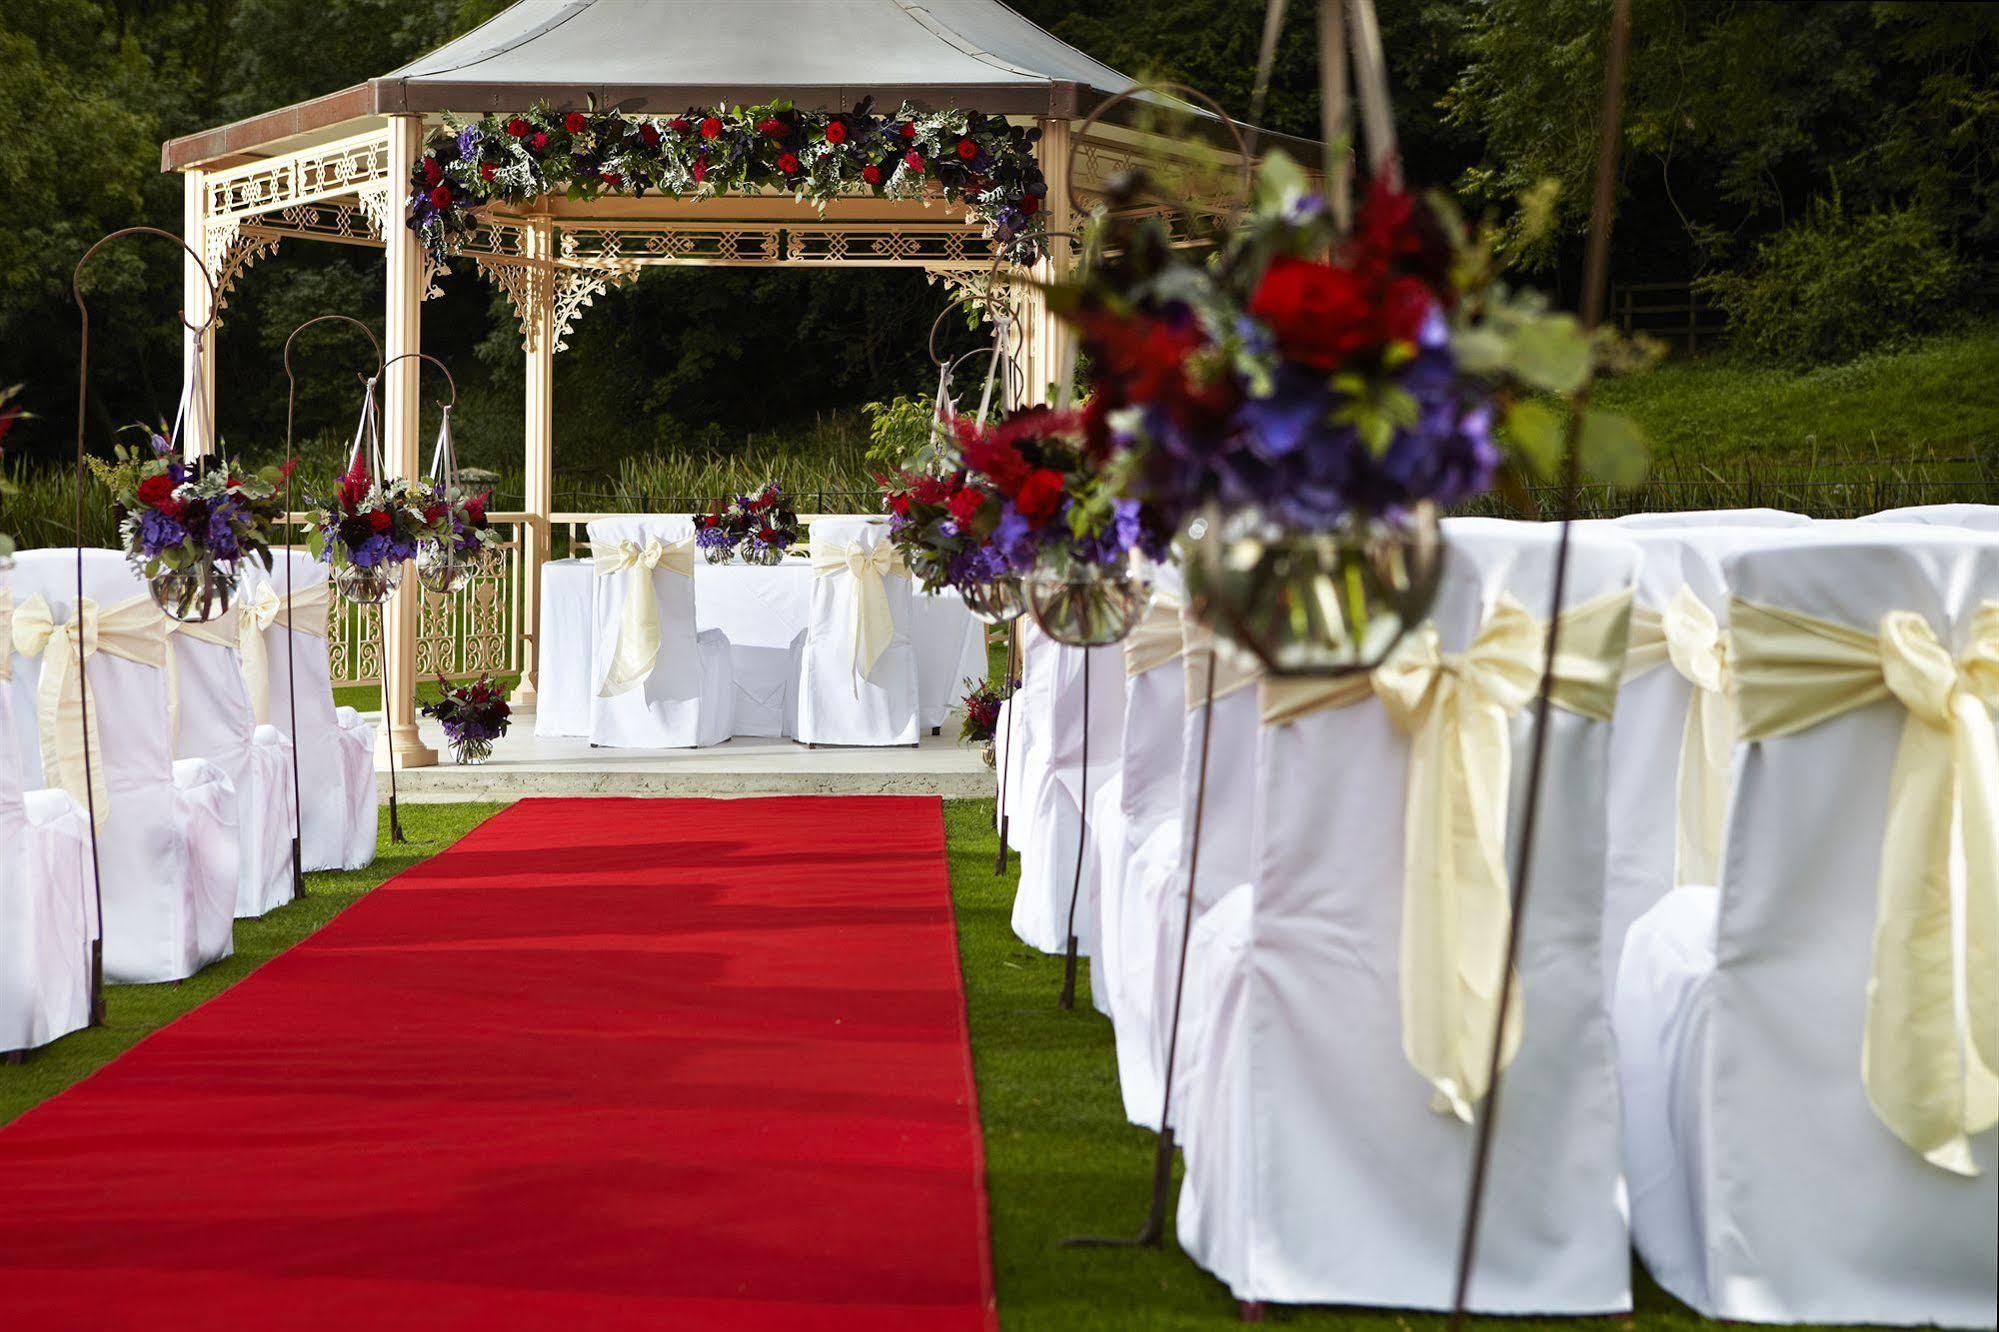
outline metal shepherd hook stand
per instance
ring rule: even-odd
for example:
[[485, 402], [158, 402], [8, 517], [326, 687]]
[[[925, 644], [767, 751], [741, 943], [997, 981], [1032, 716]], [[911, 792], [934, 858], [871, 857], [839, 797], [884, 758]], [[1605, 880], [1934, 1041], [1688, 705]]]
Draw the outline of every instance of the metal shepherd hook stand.
[[[176, 316], [198, 343], [214, 327], [219, 310], [216, 282], [201, 259], [181, 238], [154, 226], [135, 226], [114, 231], [99, 239], [81, 256], [72, 274], [72, 295], [81, 315], [74, 466], [75, 478], [73, 529], [76, 563], [76, 602], [72, 618], [80, 620], [84, 613], [83, 546], [82, 540], [85, 471], [85, 427], [89, 374], [90, 316], [81, 285], [81, 273], [93, 257], [108, 244], [128, 236], [151, 235], [173, 242], [194, 259], [209, 290], [208, 317], [199, 325], [189, 322], [184, 309]], [[92, 900], [96, 928], [89, 941], [90, 987], [90, 1021], [93, 1026], [107, 1025], [104, 991], [103, 938], [105, 928], [93, 772], [94, 761], [89, 742], [89, 726], [84, 725], [80, 738], [87, 812], [90, 828]], [[76, 670], [82, 713], [87, 720], [90, 706], [85, 636], [79, 623], [76, 639]], [[200, 440], [204, 453], [213, 448], [213, 438]]]
[[[292, 745], [292, 769], [294, 793], [294, 830], [292, 841], [294, 896], [299, 899], [305, 894], [302, 866], [302, 795], [297, 741], [298, 727], [294, 640], [291, 628], [293, 612], [293, 576], [291, 562], [288, 558], [285, 579], [286, 651], [287, 689]], [[359, 329], [374, 351], [376, 363], [374, 378], [379, 379], [382, 372], [380, 344], [371, 330], [359, 320], [340, 314], [326, 314], [304, 321], [289, 334], [283, 347], [282, 359], [288, 383], [285, 459], [285, 510], [288, 520], [293, 512], [294, 419], [295, 415], [296, 381], [291, 359], [293, 343], [311, 326], [328, 322], [342, 322]], [[392, 831], [396, 822], [392, 812]]]

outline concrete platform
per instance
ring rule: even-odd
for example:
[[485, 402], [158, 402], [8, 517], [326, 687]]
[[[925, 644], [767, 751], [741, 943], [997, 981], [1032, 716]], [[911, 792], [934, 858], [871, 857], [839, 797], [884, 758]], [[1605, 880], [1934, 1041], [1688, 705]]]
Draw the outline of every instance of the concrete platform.
[[[594, 748], [581, 738], [536, 738], [531, 711], [518, 710], [511, 733], [497, 742], [491, 758], [481, 765], [463, 766], [452, 763], [440, 727], [427, 720], [422, 723], [425, 741], [439, 751], [441, 761], [435, 767], [397, 770], [398, 801], [414, 803], [505, 801], [529, 797], [622, 796], [748, 796], [782, 794], [925, 794], [949, 797], [989, 797], [995, 793], [995, 778], [975, 748], [956, 743], [957, 718], [953, 716], [941, 737], [924, 736], [919, 747], [811, 749], [790, 740], [742, 737], [704, 749], [646, 750]], [[388, 773], [378, 764], [378, 786], [384, 800], [389, 792]]]

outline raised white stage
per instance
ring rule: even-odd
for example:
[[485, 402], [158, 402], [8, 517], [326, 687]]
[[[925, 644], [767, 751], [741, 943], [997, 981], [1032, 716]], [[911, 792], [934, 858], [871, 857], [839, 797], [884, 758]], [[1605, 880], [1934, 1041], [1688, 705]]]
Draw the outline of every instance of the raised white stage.
[[[460, 766], [453, 763], [440, 726], [427, 720], [421, 724], [425, 742], [439, 751], [440, 763], [433, 767], [397, 770], [397, 797], [404, 802], [504, 801], [535, 796], [743, 796], [777, 794], [928, 794], [949, 797], [993, 796], [995, 781], [976, 748], [956, 743], [957, 717], [954, 713], [941, 736], [924, 735], [917, 748], [809, 748], [786, 739], [742, 736], [709, 748], [656, 751], [594, 748], [581, 738], [535, 736], [533, 710], [516, 710], [509, 735], [496, 742], [492, 756], [484, 765]], [[378, 787], [386, 800], [388, 775], [378, 762]]]

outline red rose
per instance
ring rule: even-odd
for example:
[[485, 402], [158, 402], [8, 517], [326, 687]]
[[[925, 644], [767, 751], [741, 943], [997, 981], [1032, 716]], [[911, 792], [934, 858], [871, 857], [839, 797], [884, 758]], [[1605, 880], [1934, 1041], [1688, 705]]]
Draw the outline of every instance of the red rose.
[[800, 166], [798, 158], [792, 153], [786, 152], [780, 154], [777, 159], [778, 170], [788, 175], [797, 174]]
[[567, 114], [564, 120], [564, 128], [573, 135], [580, 133], [587, 127], [588, 123], [587, 117], [581, 112], [572, 112]]
[[648, 122], [641, 125], [638, 132], [638, 136], [645, 145], [649, 147], [656, 146], [660, 141], [661, 136], [659, 130], [655, 124]]
[[692, 165], [691, 174], [694, 181], [698, 184], [704, 182], [708, 169], [706, 158], [697, 158]]
[[600, 172], [600, 178], [605, 184], [615, 188], [622, 184], [622, 175], [617, 172]]
[[1041, 209], [1041, 197], [1034, 194], [1028, 194], [1023, 197], [1019, 205], [1023, 217], [1034, 217]]
[[453, 197], [453, 193], [449, 184], [439, 184], [429, 195], [431, 203], [438, 208], [444, 208], [451, 204]]
[[1033, 526], [1040, 526], [1056, 513], [1063, 499], [1064, 479], [1061, 473], [1048, 469], [1037, 469], [1030, 474], [1022, 485], [1015, 501], [1017, 507]]
[[137, 489], [137, 497], [140, 503], [148, 507], [160, 509], [163, 501], [169, 500], [175, 487], [173, 481], [165, 474], [156, 474], [145, 478], [139, 482]]
[[1285, 355], [1313, 369], [1330, 372], [1380, 340], [1378, 310], [1374, 297], [1360, 277], [1348, 269], [1282, 255], [1269, 264], [1250, 302], [1249, 313], [1267, 325]]
[[537, 152], [545, 150], [548, 141], [546, 132], [535, 132], [530, 141], [531, 148]]
[[531, 131], [531, 127], [528, 121], [520, 117], [514, 117], [507, 122], [506, 130], [509, 135], [518, 138], [526, 137]]
[[482, 180], [489, 181], [494, 179], [496, 172], [496, 168], [494, 164], [490, 163], [482, 163], [480, 167], [480, 176]]
[[721, 134], [722, 124], [718, 118], [711, 116], [702, 120], [700, 126], [700, 132], [703, 137], [710, 140], [716, 139]]
[[836, 145], [840, 144], [846, 141], [848, 137], [848, 128], [844, 122], [836, 119], [829, 122], [824, 133], [824, 137], [827, 142]]
[[920, 173], [924, 170], [925, 163], [923, 157], [917, 151], [911, 150], [905, 156], [904, 161], [906, 166], [913, 171]]
[[669, 129], [678, 134], [687, 132], [692, 124], [686, 117], [676, 117], [668, 122]]
[[957, 154], [960, 159], [969, 161], [977, 156], [979, 151], [977, 144], [969, 138], [961, 138], [956, 147]]
[[775, 118], [767, 118], [759, 122], [758, 131], [769, 137], [776, 138], [782, 137], [786, 131], [786, 127], [783, 122]]
[[388, 511], [377, 510], [367, 514], [366, 519], [371, 529], [378, 534], [388, 531], [393, 523], [392, 515]]
[[882, 177], [882, 173], [878, 165], [870, 164], [863, 167], [861, 174], [863, 181], [871, 186], [880, 184]]
[[907, 141], [916, 138], [916, 128], [913, 122], [903, 122], [899, 128], [900, 137]]
[[966, 487], [953, 496], [949, 502], [949, 508], [954, 520], [962, 527], [970, 523], [982, 507], [985, 496], [980, 490], [972, 487]]
[[441, 166], [434, 156], [427, 155], [422, 159], [421, 168], [427, 183], [434, 186], [443, 179], [443, 171]]

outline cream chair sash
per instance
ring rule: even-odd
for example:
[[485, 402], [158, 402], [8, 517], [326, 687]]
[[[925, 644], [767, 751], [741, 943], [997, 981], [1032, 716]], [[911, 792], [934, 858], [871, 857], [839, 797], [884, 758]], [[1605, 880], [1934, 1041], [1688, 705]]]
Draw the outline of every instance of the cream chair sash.
[[[100, 827], [108, 814], [104, 757], [94, 713], [85, 710], [78, 658], [79, 638], [84, 661], [100, 651], [164, 671], [167, 661], [165, 618], [148, 595], [101, 610], [93, 599], [82, 599], [77, 615], [57, 626], [45, 598], [35, 594], [19, 607], [13, 618], [12, 640], [21, 655], [43, 657], [38, 699], [40, 738], [45, 774], [80, 803], [92, 802]], [[91, 747], [87, 781], [84, 745]]]
[[324, 639], [328, 634], [331, 584], [322, 579], [303, 587], [293, 587], [292, 608], [288, 614], [282, 585], [276, 582], [260, 583], [249, 597], [239, 600], [237, 608], [238, 647], [242, 672], [257, 724], [268, 722], [269, 662], [264, 631], [276, 625]]
[[867, 678], [894, 636], [894, 622], [885, 582], [887, 575], [907, 575], [907, 569], [890, 542], [882, 541], [870, 548], [858, 542], [823, 547], [813, 544], [811, 561], [815, 576], [824, 577], [848, 570], [855, 579], [853, 643], [854, 647], [853, 671], [856, 693], [860, 682]]
[[1675, 883], [1715, 885], [1719, 877], [1721, 843], [1730, 792], [1730, 765], [1738, 727], [1729, 636], [1712, 612], [1689, 587], [1682, 585], [1661, 613], [1643, 605], [1634, 605], [1624, 677], [1627, 681], [1668, 663], [1693, 687], [1684, 725], [1676, 779]]
[[[1473, 1106], [1487, 1091], [1488, 1060], [1497, 1022], [1511, 909], [1509, 875], [1505, 857], [1512, 763], [1510, 718], [1535, 697], [1545, 656], [1546, 628], [1513, 598], [1502, 597], [1465, 653], [1445, 653], [1432, 623], [1413, 630], [1373, 677], [1374, 692], [1411, 742], [1406, 792], [1401, 975], [1404, 1054], [1436, 1091], [1432, 1107], [1471, 1122]], [[1609, 720], [1625, 648], [1631, 596], [1626, 588], [1564, 611], [1554, 670], [1553, 702], [1585, 717]], [[1502, 1067], [1517, 1053], [1523, 1029], [1522, 1002], [1509, 1004], [1501, 1051]], [[1336, 679], [1333, 692], [1346, 697], [1352, 685]]]
[[1218, 701], [1257, 683], [1263, 674], [1260, 665], [1245, 652], [1225, 645], [1210, 653], [1216, 646], [1212, 628], [1194, 617], [1190, 611], [1183, 611], [1180, 619], [1187, 710], [1191, 711], [1205, 705], [1209, 697], [1208, 669], [1211, 658], [1214, 664], [1213, 699]]
[[1999, 601], [1985, 601], [1972, 616], [1969, 646], [1956, 662], [1922, 616], [1898, 610], [1883, 617], [1875, 634], [1801, 613], [1738, 599], [1731, 606], [1743, 739], [1757, 741], [1797, 733], [1850, 711], [1894, 697], [1907, 711], [1889, 787], [1862, 1049], [1862, 1078], [1870, 1105], [1888, 1129], [1932, 1164], [1962, 1176], [1978, 1174], [1968, 1139], [1999, 1122], [1999, 732]]
[[598, 696], [606, 699], [642, 686], [656, 665], [661, 642], [657, 603], [652, 592], [651, 573], [658, 569], [693, 578], [695, 543], [691, 538], [669, 544], [651, 538], [643, 544], [620, 540], [611, 551], [595, 553], [594, 570], [600, 578], [628, 573], [616, 647]]
[[[12, 619], [13, 605], [11, 588], [0, 587], [0, 686], [12, 680]], [[8, 743], [7, 738], [0, 735], [0, 744]]]
[[1125, 669], [1128, 677], [1136, 677], [1171, 662], [1180, 655], [1183, 646], [1180, 601], [1169, 593], [1162, 591], [1156, 593], [1145, 615], [1124, 640]]

